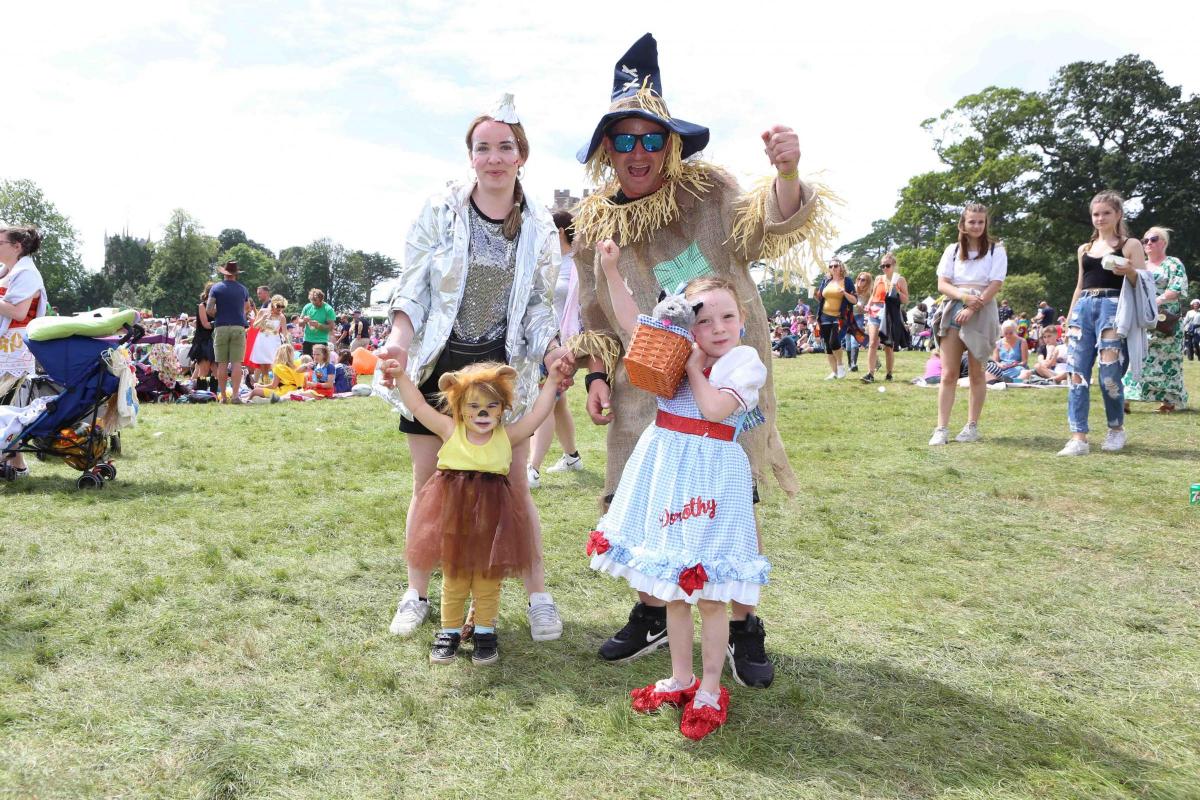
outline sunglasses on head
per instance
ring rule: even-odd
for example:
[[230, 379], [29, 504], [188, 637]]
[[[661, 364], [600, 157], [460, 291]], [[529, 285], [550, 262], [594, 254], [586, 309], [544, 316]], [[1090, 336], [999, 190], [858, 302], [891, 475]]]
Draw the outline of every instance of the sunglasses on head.
[[1157, 235], [1152, 235], [1141, 240], [1142, 244], [1145, 245], [1155, 243], [1161, 238]]
[[610, 133], [606, 134], [616, 152], [624, 154], [632, 152], [635, 148], [637, 141], [641, 141], [643, 148], [648, 154], [662, 150], [665, 144], [665, 133], [646, 133], [642, 134], [622, 133]]

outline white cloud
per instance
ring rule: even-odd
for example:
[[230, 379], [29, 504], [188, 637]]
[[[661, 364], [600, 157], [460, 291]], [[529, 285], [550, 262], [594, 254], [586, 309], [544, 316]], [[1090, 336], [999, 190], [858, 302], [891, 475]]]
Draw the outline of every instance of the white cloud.
[[[635, 8], [543, 2], [509, 5], [470, 2], [279, 2], [262, 6], [210, 0], [203, 2], [135, 2], [104, 6], [82, 3], [6, 12], [6, 28], [45, 34], [7, 37], [5, 55], [12, 85], [31, 86], [29, 100], [4, 128], [2, 178], [33, 178], [82, 232], [87, 266], [100, 266], [103, 232], [157, 233], [175, 207], [187, 208], [211, 233], [233, 226], [276, 249], [328, 235], [348, 246], [401, 255], [406, 224], [428, 192], [468, 173], [462, 138], [467, 122], [505, 91], [514, 92], [534, 148], [525, 183], [546, 200], [555, 187], [581, 189], [582, 173], [573, 157], [607, 104], [612, 64], [641, 33], [652, 30], [660, 42], [665, 93], [674, 113], [713, 128], [708, 157], [747, 177], [767, 171], [758, 133], [772, 123], [790, 124], [800, 133], [806, 171], [820, 171], [847, 201], [842, 234], [848, 239], [867, 232], [871, 220], [889, 215], [899, 190], [910, 176], [938, 165], [919, 122], [988, 84], [1044, 89], [1056, 67], [1076, 59], [1107, 60], [1131, 51], [1153, 58], [1170, 82], [1198, 91], [1187, 25], [1133, 25], [1124, 3], [1104, 0], [1079, 9], [1021, 0], [998, 8], [947, 2], [888, 6], [854, 1], [821, 7], [745, 2], [716, 11], [694, 4], [644, 4]], [[1154, 19], [1176, 18], [1168, 8]]]

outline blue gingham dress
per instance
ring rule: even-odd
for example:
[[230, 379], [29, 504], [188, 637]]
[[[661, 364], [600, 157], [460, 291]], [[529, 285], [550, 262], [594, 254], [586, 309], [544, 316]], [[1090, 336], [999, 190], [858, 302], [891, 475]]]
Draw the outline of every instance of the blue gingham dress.
[[[626, 465], [609, 510], [596, 525], [610, 545], [606, 552], [592, 557], [591, 568], [626, 579], [633, 588], [664, 600], [684, 600], [694, 604], [699, 598], [757, 605], [760, 587], [766, 584], [770, 564], [759, 552], [753, 507], [751, 466], [739, 443], [651, 426], [644, 431]], [[757, 395], [767, 373], [753, 348], [740, 346], [714, 363], [709, 381], [738, 397], [742, 407], [722, 422], [739, 432], [758, 423]], [[677, 416], [703, 420], [685, 376], [672, 399], [658, 399], [659, 409]], [[681, 571], [702, 563], [708, 579], [703, 588], [688, 594], [677, 584]]]

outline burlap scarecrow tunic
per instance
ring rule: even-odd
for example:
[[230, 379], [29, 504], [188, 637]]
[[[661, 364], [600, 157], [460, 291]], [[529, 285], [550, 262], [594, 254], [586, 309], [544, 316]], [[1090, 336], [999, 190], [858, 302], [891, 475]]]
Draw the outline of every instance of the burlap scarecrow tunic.
[[[768, 318], [748, 266], [754, 261], [777, 256], [827, 224], [814, 213], [820, 205], [817, 194], [807, 185], [802, 185], [802, 206], [788, 219], [783, 218], [771, 183], [745, 194], [731, 175], [712, 164], [686, 164], [692, 181], [670, 181], [653, 195], [621, 205], [611, 202], [616, 189], [613, 184], [582, 201], [576, 221], [581, 312], [584, 330], [617, 334], [627, 351], [630, 336], [617, 325], [603, 272], [595, 252], [595, 244], [610, 235], [621, 248], [619, 268], [641, 312], [648, 314], [657, 303], [661, 288], [673, 293], [680, 283], [705, 275], [715, 275], [732, 283], [746, 312], [744, 343], [755, 348], [769, 373], [758, 402], [767, 422], [746, 432], [739, 439], [748, 456], [756, 483], [763, 489], [768, 466], [789, 496], [799, 489], [776, 426], [776, 409]], [[643, 430], [655, 420], [656, 396], [631, 386], [623, 366], [613, 376], [611, 405], [615, 420], [608, 426], [605, 497], [614, 492], [628, 458]], [[674, 204], [658, 198], [653, 213], [639, 215], [636, 207], [663, 192], [673, 192]], [[664, 206], [670, 221], [656, 227], [649, 219], [662, 220]]]

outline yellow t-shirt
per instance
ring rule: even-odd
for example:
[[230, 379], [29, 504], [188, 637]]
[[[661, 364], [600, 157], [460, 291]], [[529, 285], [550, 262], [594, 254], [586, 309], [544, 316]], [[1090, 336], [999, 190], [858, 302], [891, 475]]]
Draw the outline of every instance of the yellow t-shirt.
[[822, 312], [827, 315], [836, 317], [840, 315], [840, 310], [844, 292], [844, 285], [839, 281], [829, 281], [827, 285], [822, 289], [824, 300]]
[[473, 444], [467, 439], [465, 423], [458, 423], [452, 436], [444, 442], [438, 453], [437, 469], [484, 472], [507, 475], [512, 461], [512, 451], [511, 444], [503, 426], [497, 427], [486, 444], [480, 445]]
[[298, 391], [304, 387], [305, 381], [303, 372], [293, 368], [284, 364], [276, 363], [272, 368], [274, 374], [279, 380], [279, 385], [275, 392], [279, 394], [288, 394], [294, 391]]

